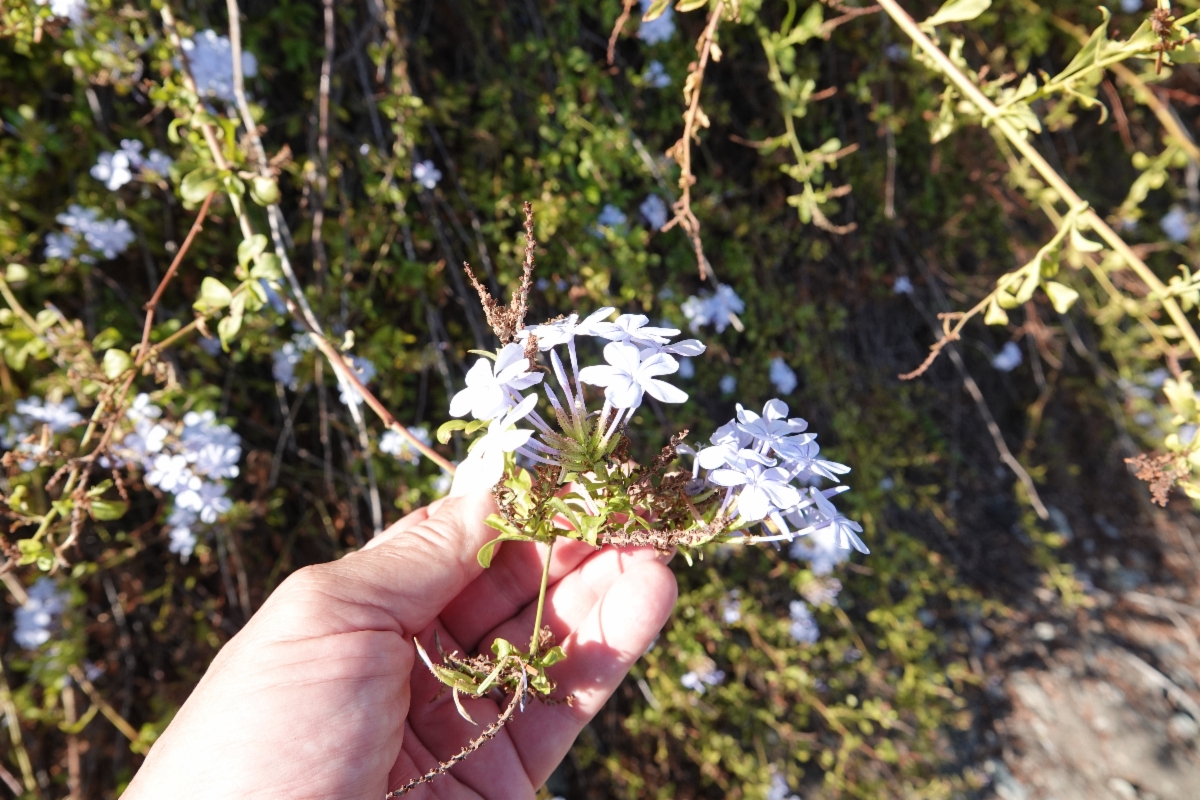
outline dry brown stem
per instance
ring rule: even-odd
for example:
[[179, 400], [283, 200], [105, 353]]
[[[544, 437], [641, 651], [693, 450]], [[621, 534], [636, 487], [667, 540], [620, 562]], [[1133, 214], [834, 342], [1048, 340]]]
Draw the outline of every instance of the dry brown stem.
[[455, 765], [480, 748], [497, 735], [501, 728], [511, 720], [520, 705], [521, 699], [521, 692], [517, 691], [513, 695], [503, 713], [480, 734], [480, 736], [468, 743], [465, 747], [452, 757], [420, 776], [411, 780], [400, 788], [389, 793], [385, 796], [385, 800], [403, 796], [418, 786], [446, 773]]
[[479, 281], [468, 264], [464, 263], [463, 268], [479, 297], [487, 322], [503, 346], [511, 342], [523, 327], [528, 308], [528, 295], [532, 287], [532, 275], [535, 264], [534, 258], [537, 244], [534, 234], [534, 221], [532, 205], [528, 200], [524, 205], [526, 245], [522, 277], [519, 287], [513, 292], [507, 307], [501, 305]]
[[698, 264], [701, 280], [707, 279], [711, 271], [704, 255], [699, 222], [691, 208], [691, 187], [697, 182], [692, 170], [691, 145], [694, 138], [698, 139], [698, 129], [709, 127], [709, 119], [702, 109], [700, 103], [702, 86], [706, 69], [714, 49], [714, 38], [726, 4], [725, 0], [719, 0], [711, 12], [704, 31], [697, 44], [699, 60], [690, 65], [683, 91], [687, 108], [684, 114], [684, 129], [680, 138], [666, 153], [680, 165], [681, 173], [679, 181], [681, 196], [673, 205], [675, 216], [660, 229], [665, 232], [678, 224], [691, 239]]
[[615, 57], [615, 47], [620, 34], [631, 15], [633, 7], [637, 4], [638, 0], [624, 0], [623, 10], [616, 20], [608, 41], [607, 56], [607, 63], [612, 67]]

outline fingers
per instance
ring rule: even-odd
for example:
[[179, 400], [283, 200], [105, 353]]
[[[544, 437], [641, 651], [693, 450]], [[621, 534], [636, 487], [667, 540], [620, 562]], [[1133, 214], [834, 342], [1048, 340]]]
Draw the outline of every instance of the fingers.
[[[540, 785], [561, 759], [584, 724], [597, 712], [631, 666], [645, 651], [670, 613], [676, 593], [673, 575], [656, 558], [653, 551], [620, 551], [610, 548], [597, 553], [563, 578], [548, 594], [545, 619], [567, 651], [568, 659], [551, 671], [560, 684], [555, 698], [577, 691], [574, 710], [564, 705], [547, 706], [535, 699], [507, 725], [501, 735], [453, 769], [450, 777], [477, 790], [483, 797], [516, 797], [491, 788], [523, 784]], [[463, 698], [464, 705], [480, 724], [477, 728], [459, 717], [449, 694], [423, 669], [418, 667], [413, 674], [410, 720], [416, 740], [406, 738], [405, 751], [414, 753], [418, 743], [436, 759], [448, 758], [500, 713], [492, 698]], [[499, 635], [525, 648], [533, 625], [533, 607], [527, 606], [521, 614], [487, 633], [480, 645]], [[464, 650], [448, 631], [441, 631], [441, 642], [447, 650]], [[432, 629], [420, 636], [435, 659]], [[392, 780], [411, 777], [403, 768]], [[521, 781], [512, 772], [513, 764], [521, 768]]]
[[[551, 587], [547, 594], [542, 624], [550, 628], [558, 643], [562, 643], [568, 635], [582, 625], [598, 601], [622, 575], [641, 562], [658, 558], [656, 552], [649, 548], [619, 549], [610, 547], [597, 552], [575, 570]], [[478, 644], [480, 649], [486, 649], [496, 637], [502, 637], [525, 648], [531, 638], [536, 614], [536, 586], [529, 601], [519, 613], [511, 616], [481, 638]]]
[[[502, 544], [490, 567], [482, 572], [470, 585], [447, 606], [440, 616], [441, 622], [467, 652], [473, 652], [486, 634], [498, 625], [520, 613], [536, 598], [539, 590], [546, 549], [542, 544], [508, 542]], [[586, 543], [560, 538], [552, 551], [549, 580], [552, 586], [598, 551]]]
[[608, 587], [579, 626], [563, 643], [568, 659], [550, 670], [558, 684], [557, 697], [573, 695], [573, 704], [547, 705], [536, 702], [525, 714], [518, 714], [506, 728], [519, 752], [532, 786], [540, 786], [566, 754], [581, 729], [601, 708], [633, 665], [646, 651], [669, 617], [677, 596], [676, 580], [668, 568], [656, 560], [644, 559], [635, 563]]
[[376, 545], [327, 565], [306, 569], [289, 578], [290, 587], [275, 594], [291, 595], [290, 602], [281, 599], [278, 605], [289, 605], [291, 616], [308, 616], [308, 620], [297, 620], [303, 635], [332, 635], [346, 630], [389, 629], [410, 635], [426, 627], [449, 602], [477, 577], [481, 569], [476, 559], [479, 549], [497, 533], [483, 522], [496, 508], [490, 493], [479, 493], [448, 499], [423, 519], [403, 520]]

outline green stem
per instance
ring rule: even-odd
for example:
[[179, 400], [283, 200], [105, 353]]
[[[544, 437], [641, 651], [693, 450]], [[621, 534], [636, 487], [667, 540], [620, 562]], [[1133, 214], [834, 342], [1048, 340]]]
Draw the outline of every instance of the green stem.
[[549, 543], [544, 563], [533, 632], [530, 647], [530, 658], [536, 658], [540, 636], [546, 595], [547, 594], [549, 574], [552, 555], [556, 536]]

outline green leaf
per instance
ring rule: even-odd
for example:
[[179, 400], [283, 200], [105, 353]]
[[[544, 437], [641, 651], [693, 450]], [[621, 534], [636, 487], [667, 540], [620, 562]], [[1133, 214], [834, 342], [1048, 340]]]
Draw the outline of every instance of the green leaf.
[[126, 352], [122, 350], [113, 348], [106, 351], [103, 357], [101, 368], [104, 375], [110, 380], [115, 380], [132, 367], [134, 363], [132, 357]]
[[665, 12], [669, 5], [670, 0], [655, 0], [642, 18], [642, 22], [649, 22], [655, 20]]
[[1073, 249], [1080, 252], [1097, 252], [1103, 250], [1103, 245], [1087, 238], [1081, 233], [1077, 227], [1072, 227], [1070, 231], [1070, 243]]
[[100, 521], [106, 521], [117, 520], [124, 516], [128, 509], [128, 503], [122, 500], [93, 500], [91, 504], [90, 512], [93, 519]]
[[268, 245], [268, 240], [266, 236], [262, 234], [255, 234], [248, 239], [244, 239], [238, 246], [237, 251], [238, 261], [239, 265], [245, 267], [265, 252]]
[[246, 189], [245, 183], [236, 175], [227, 175], [224, 179], [224, 184], [228, 193], [235, 196], [239, 197], [243, 195]]
[[92, 346], [95, 351], [102, 351], [115, 346], [121, 341], [121, 334], [116, 328], [110, 327], [97, 334], [92, 341]]
[[973, 20], [990, 7], [992, 0], [948, 0], [936, 13], [920, 24], [921, 28], [928, 30], [940, 25], [952, 22], [963, 22]]
[[707, 5], [709, 0], [680, 0], [675, 7], [679, 12], [686, 12], [698, 9]]
[[518, 650], [512, 643], [505, 639], [498, 637], [493, 643], [491, 648], [497, 659], [504, 659]]
[[1079, 296], [1078, 292], [1063, 284], [1053, 281], [1047, 281], [1043, 287], [1056, 311], [1061, 314], [1065, 314], [1073, 305]]
[[250, 191], [251, 199], [260, 206], [268, 206], [277, 204], [280, 200], [281, 194], [277, 184], [273, 179], [262, 177], [256, 177], [251, 180]]
[[439, 427], [437, 434], [437, 439], [440, 443], [445, 444], [449, 442], [454, 431], [461, 430], [468, 435], [488, 425], [490, 421], [485, 421], [475, 420], [471, 421], [463, 420], [450, 420]]
[[1107, 35], [1110, 19], [1110, 13], [1101, 5], [1099, 10], [1103, 17], [1103, 21], [1093, 32], [1089, 38], [1065, 69], [1051, 79], [1051, 83], [1060, 83], [1091, 66], [1100, 58], [1109, 42]]
[[[515, 534], [505, 533], [498, 537], [494, 540], [485, 544], [480, 550], [477, 557], [478, 563], [484, 568], [490, 567], [491, 562], [494, 557], [495, 551], [499, 544], [506, 541], [534, 541], [533, 537], [523, 534]], [[495, 524], [492, 521], [492, 517], [499, 517], [493, 513], [487, 520], [488, 524], [495, 528]]]
[[193, 305], [194, 309], [201, 313], [206, 313], [227, 307], [232, 299], [232, 293], [223, 283], [212, 277], [205, 277], [202, 282], [200, 295]]
[[990, 325], [1004, 325], [1008, 324], [1009, 320], [1007, 313], [1003, 310], [997, 301], [994, 298], [988, 305], [984, 320], [985, 324]]
[[1041, 277], [1040, 270], [1041, 260], [1040, 255], [1035, 261], [1033, 266], [1028, 271], [1018, 290], [1015, 295], [1015, 301], [1018, 305], [1027, 302], [1032, 296], [1040, 282]]
[[255, 264], [250, 271], [250, 278], [263, 279], [271, 281], [277, 281], [282, 279], [283, 275], [280, 258], [273, 253], [264, 253], [258, 257]]
[[561, 646], [555, 646], [547, 651], [540, 659], [540, 664], [544, 667], [549, 667], [566, 659], [566, 655]]
[[28, 268], [23, 265], [15, 263], [11, 263], [7, 265], [5, 272], [5, 280], [10, 283], [22, 283], [28, 280], [30, 276]]
[[240, 330], [242, 326], [248, 295], [245, 291], [233, 296], [229, 308], [229, 314], [220, 320], [218, 324], [218, 333], [223, 349], [228, 353], [230, 343]]
[[180, 186], [180, 193], [185, 202], [194, 204], [202, 202], [210, 194], [220, 188], [220, 172], [215, 166], [207, 165], [194, 170], [186, 175], [183, 179]]

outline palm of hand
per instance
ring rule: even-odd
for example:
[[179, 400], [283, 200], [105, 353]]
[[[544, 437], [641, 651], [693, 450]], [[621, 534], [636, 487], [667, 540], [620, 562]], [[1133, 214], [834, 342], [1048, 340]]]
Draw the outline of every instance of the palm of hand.
[[[497, 635], [524, 646], [531, 635], [543, 553], [529, 545], [505, 545], [488, 570], [479, 570], [474, 553], [495, 534], [481, 524], [491, 502], [484, 497], [455, 499], [408, 516], [374, 541], [368, 549], [335, 563], [302, 571], [281, 586], [245, 629], [225, 648], [154, 750], [127, 793], [127, 800], [156, 797], [272, 797], [376, 800], [456, 754], [501, 712], [497, 699], [465, 698], [464, 704], [479, 726], [460, 717], [450, 697], [415, 657], [414, 633], [431, 654], [436, 630], [446, 651], [486, 652]], [[491, 740], [445, 775], [415, 788], [407, 797], [449, 800], [531, 798], [569, 748], [579, 730], [599, 709], [665, 621], [676, 596], [673, 576], [649, 551], [595, 550], [574, 541], [555, 546], [545, 621], [568, 652], [568, 660], [552, 669], [560, 697], [573, 694], [572, 705], [532, 702]]]

